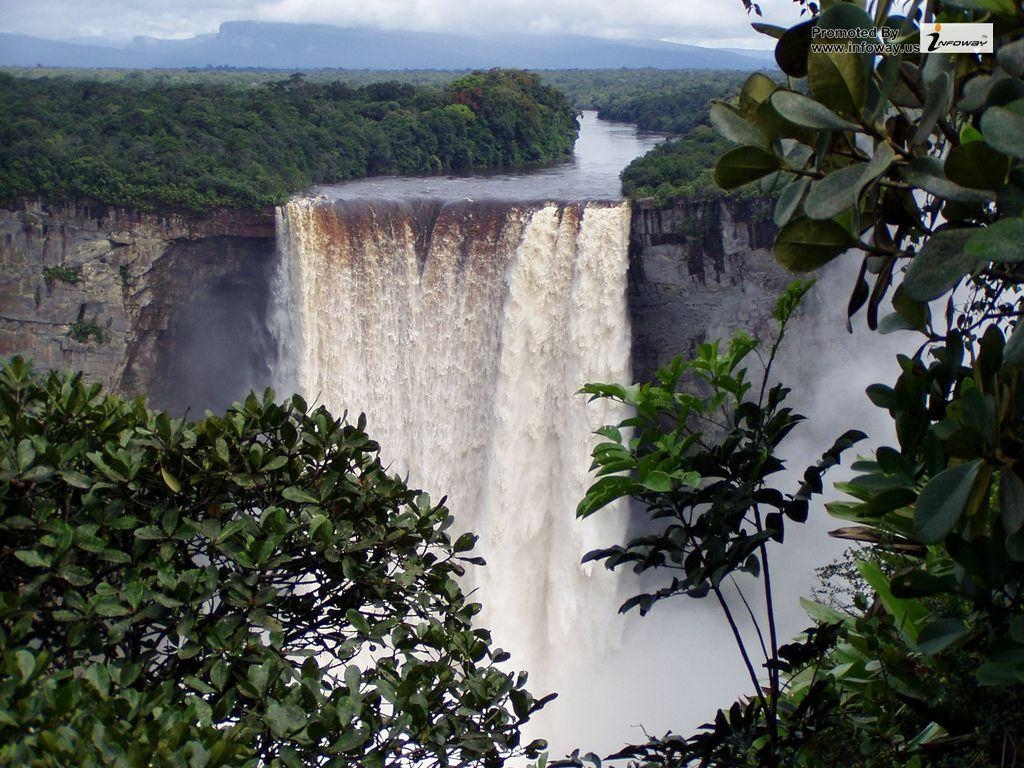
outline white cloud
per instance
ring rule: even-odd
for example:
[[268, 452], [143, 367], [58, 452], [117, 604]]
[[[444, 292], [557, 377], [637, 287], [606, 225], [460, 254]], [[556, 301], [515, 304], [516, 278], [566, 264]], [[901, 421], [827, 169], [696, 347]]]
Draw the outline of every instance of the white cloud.
[[[183, 37], [215, 31], [222, 21], [246, 19], [285, 22], [305, 22], [458, 33], [508, 33], [525, 32], [566, 33], [612, 37], [635, 37], [736, 45], [758, 45], [758, 36], [749, 29], [750, 21], [739, 0], [632, 0], [628, 4], [618, 0], [476, 0], [470, 4], [462, 0], [267, 0], [255, 3], [244, 0], [37, 0], [31, 4], [21, 0], [0, 0], [0, 30], [54, 38], [83, 36], [128, 37], [136, 35]], [[766, 20], [788, 24], [797, 18], [797, 7], [789, 0], [763, 0]]]

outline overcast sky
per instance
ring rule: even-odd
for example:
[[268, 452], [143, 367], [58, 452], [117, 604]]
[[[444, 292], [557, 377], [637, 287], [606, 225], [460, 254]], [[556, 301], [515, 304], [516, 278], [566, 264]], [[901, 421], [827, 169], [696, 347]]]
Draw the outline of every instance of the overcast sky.
[[[103, 37], [124, 39], [139, 35], [180, 38], [216, 31], [220, 22], [243, 19], [285, 22], [312, 22], [338, 25], [466, 33], [521, 32], [558, 32], [610, 37], [652, 38], [712, 46], [769, 47], [768, 40], [752, 32], [740, 0], [265, 0], [17, 0], [0, 0], [0, 30], [52, 38]], [[797, 10], [792, 0], [761, 0], [766, 21], [782, 24], [797, 19]]]

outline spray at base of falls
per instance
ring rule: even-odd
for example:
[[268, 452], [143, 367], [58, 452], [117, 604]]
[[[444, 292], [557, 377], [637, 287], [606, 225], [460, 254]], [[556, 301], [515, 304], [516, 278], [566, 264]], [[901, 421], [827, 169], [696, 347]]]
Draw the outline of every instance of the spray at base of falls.
[[[366, 413], [370, 432], [381, 444], [383, 459], [436, 499], [445, 493], [459, 527], [480, 534], [476, 551], [489, 565], [471, 569], [466, 585], [484, 607], [479, 624], [491, 629], [494, 643], [512, 652], [511, 668], [529, 670], [534, 693], [563, 690], [574, 678], [597, 675], [620, 636], [618, 576], [579, 562], [585, 551], [622, 539], [625, 516], [605, 513], [581, 525], [572, 512], [587, 488], [593, 429], [621, 418], [607, 403], [588, 404], [576, 391], [587, 381], [627, 381], [631, 341], [626, 301], [630, 208], [627, 202], [554, 204], [423, 200], [370, 202], [299, 199], [278, 210], [282, 268], [277, 284], [276, 334], [289, 353], [299, 391], [337, 413]], [[544, 728], [565, 729], [560, 720], [574, 717], [554, 702]]]

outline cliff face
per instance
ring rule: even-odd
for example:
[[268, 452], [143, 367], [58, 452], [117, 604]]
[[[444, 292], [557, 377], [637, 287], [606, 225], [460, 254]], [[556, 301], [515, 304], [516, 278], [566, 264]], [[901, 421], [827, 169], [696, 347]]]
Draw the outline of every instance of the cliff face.
[[[193, 401], [214, 382], [236, 389], [255, 350], [253, 340], [246, 337], [249, 318], [266, 310], [275, 248], [274, 220], [272, 214], [229, 214], [202, 216], [145, 213], [99, 205], [55, 205], [31, 202], [0, 209], [0, 356], [19, 354], [32, 358], [38, 368], [81, 369], [87, 377], [119, 392], [150, 394], [158, 405], [174, 408]], [[193, 375], [165, 379], [169, 364], [189, 365], [188, 355], [200, 355]]]
[[[40, 368], [81, 369], [89, 378], [126, 394], [146, 393], [156, 405], [180, 412], [187, 406], [216, 409], [269, 380], [277, 349], [268, 332], [276, 251], [274, 215], [237, 213], [205, 216], [142, 213], [108, 206], [28, 204], [0, 209], [0, 355], [30, 356]], [[771, 259], [772, 225], [758, 201], [685, 202], [663, 211], [639, 202], [632, 212], [628, 298], [633, 335], [634, 377], [644, 379], [679, 353], [690, 354], [700, 342], [743, 327], [756, 333], [766, 328], [775, 299], [790, 278]]]
[[757, 336], [767, 330], [776, 298], [792, 278], [774, 260], [770, 252], [775, 230], [765, 200], [682, 202], [663, 210], [642, 201], [635, 204], [632, 221], [629, 298], [633, 337], [633, 367], [636, 380], [647, 378], [679, 354], [691, 355], [700, 343], [744, 328]]

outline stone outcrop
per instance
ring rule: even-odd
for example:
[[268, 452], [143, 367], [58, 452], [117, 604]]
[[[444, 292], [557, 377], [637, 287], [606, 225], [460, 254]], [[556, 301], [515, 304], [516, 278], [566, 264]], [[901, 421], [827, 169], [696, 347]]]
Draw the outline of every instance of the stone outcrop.
[[[205, 296], [245, 310], [268, 296], [275, 246], [273, 213], [222, 213], [200, 216], [168, 212], [146, 213], [103, 205], [26, 203], [0, 209], [0, 356], [19, 354], [32, 358], [38, 368], [81, 369], [87, 377], [119, 392], [151, 394], [159, 404], [172, 406], [180, 402], [181, 379], [172, 386], [160, 376], [165, 363], [181, 357], [174, 344], [184, 325], [203, 321], [180, 309], [203, 310]], [[219, 327], [202, 330], [199, 336], [242, 336], [245, 317], [221, 317]], [[237, 346], [249, 343], [236, 337], [234, 345], [226, 343], [220, 366], [236, 369]], [[237, 322], [236, 335], [230, 327]]]
[[792, 278], [775, 262], [770, 251], [775, 232], [771, 219], [771, 207], [766, 200], [725, 200], [682, 202], [663, 210], [643, 200], [635, 203], [632, 221], [629, 296], [633, 337], [633, 367], [636, 380], [646, 379], [678, 354], [692, 355], [699, 343], [742, 329], [758, 334], [767, 330], [775, 300]]

